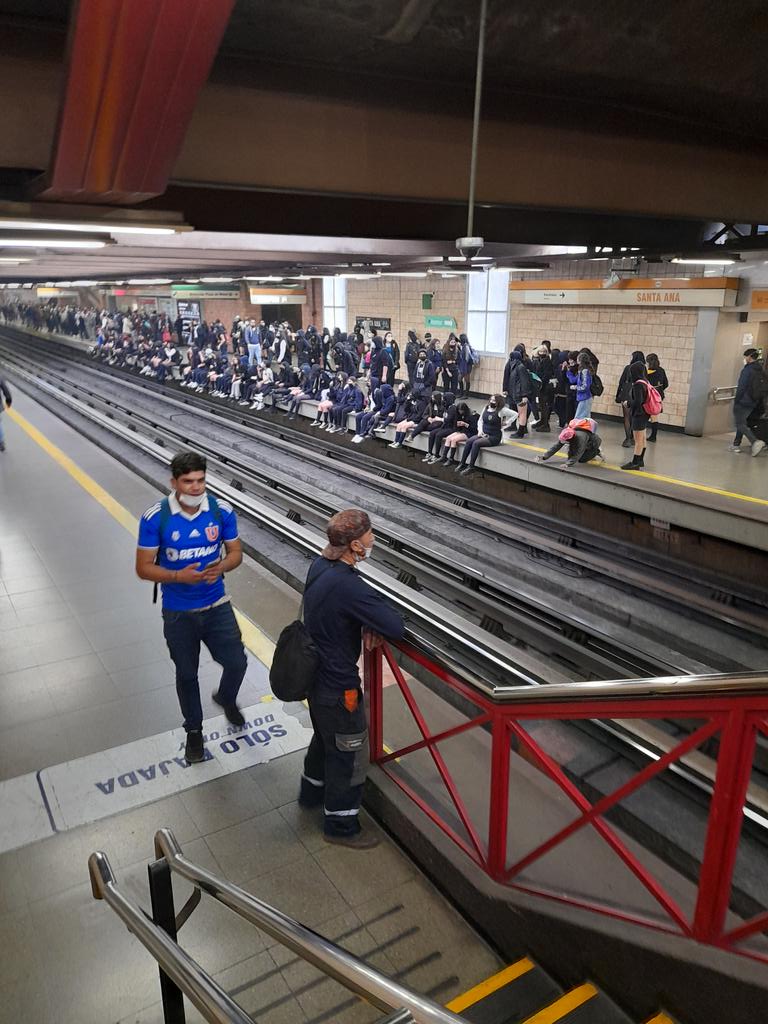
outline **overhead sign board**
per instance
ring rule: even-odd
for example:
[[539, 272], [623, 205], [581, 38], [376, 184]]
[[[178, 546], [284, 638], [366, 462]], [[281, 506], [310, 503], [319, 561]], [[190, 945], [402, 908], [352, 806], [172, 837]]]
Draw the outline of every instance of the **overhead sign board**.
[[764, 289], [753, 289], [751, 296], [751, 308], [757, 310], [768, 310], [768, 290]]
[[177, 300], [177, 315], [183, 319], [199, 321], [201, 317], [200, 303], [198, 301], [182, 300]]
[[387, 317], [359, 316], [355, 320], [355, 328], [363, 329], [366, 323], [374, 330], [387, 332], [391, 330], [391, 318]]
[[175, 298], [214, 299], [227, 299], [236, 300], [240, 298], [240, 286], [236, 284], [206, 285], [188, 284], [172, 284], [171, 289], [171, 297]]
[[714, 278], [670, 279], [623, 279], [613, 286], [605, 288], [603, 280], [532, 282], [510, 281], [510, 299], [512, 303], [538, 305], [592, 305], [645, 307], [660, 306], [676, 308], [687, 307], [721, 307], [734, 305], [737, 297], [739, 280], [731, 278]]
[[430, 328], [441, 328], [456, 329], [457, 325], [455, 318], [446, 316], [437, 316], [429, 315], [425, 317], [425, 327]]

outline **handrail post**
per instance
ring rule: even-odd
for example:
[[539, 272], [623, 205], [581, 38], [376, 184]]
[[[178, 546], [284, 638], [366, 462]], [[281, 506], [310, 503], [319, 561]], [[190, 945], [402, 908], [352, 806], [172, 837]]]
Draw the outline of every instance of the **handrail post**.
[[498, 881], [502, 880], [506, 869], [509, 805], [510, 753], [510, 732], [507, 726], [507, 716], [502, 709], [496, 708], [493, 713], [492, 730], [490, 790], [489, 799], [489, 824], [487, 866], [490, 876]]
[[364, 682], [369, 714], [370, 757], [371, 763], [377, 763], [383, 755], [383, 649], [380, 645], [370, 650], [365, 650], [363, 667], [364, 671]]
[[693, 937], [700, 942], [717, 943], [722, 936], [729, 905], [732, 882], [743, 822], [743, 809], [750, 781], [756, 738], [756, 727], [749, 719], [742, 708], [735, 708], [728, 713], [721, 735], [716, 777], [711, 803], [703, 859], [699, 879], [698, 895], [693, 924]]
[[[177, 933], [171, 871], [166, 859], [161, 859], [148, 864], [147, 868], [153, 921], [167, 933], [173, 941], [177, 942]], [[186, 1024], [186, 1018], [183, 994], [181, 990], [165, 972], [160, 964], [158, 964], [164, 1019], [164, 1024]]]

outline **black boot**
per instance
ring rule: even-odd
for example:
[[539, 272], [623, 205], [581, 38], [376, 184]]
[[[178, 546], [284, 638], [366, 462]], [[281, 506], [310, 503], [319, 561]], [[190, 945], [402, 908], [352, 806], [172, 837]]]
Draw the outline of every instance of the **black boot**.
[[637, 468], [644, 468], [644, 456], [647, 449], [644, 447], [638, 459]]
[[653, 422], [650, 426], [650, 432], [647, 439], [649, 443], [655, 443], [657, 440], [657, 436], [658, 424]]
[[621, 466], [621, 470], [635, 470], [640, 468], [640, 465], [638, 464], [639, 456], [633, 454], [631, 461]]

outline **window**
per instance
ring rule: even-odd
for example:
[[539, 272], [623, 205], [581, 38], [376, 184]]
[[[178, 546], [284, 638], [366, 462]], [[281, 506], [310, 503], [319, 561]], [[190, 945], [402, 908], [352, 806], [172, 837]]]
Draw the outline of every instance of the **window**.
[[492, 355], [504, 355], [507, 349], [508, 306], [509, 298], [509, 272], [496, 270], [468, 275], [467, 304], [467, 333], [470, 341], [475, 349]]
[[332, 331], [335, 326], [345, 333], [347, 329], [347, 279], [325, 277], [323, 281], [323, 326], [327, 327]]

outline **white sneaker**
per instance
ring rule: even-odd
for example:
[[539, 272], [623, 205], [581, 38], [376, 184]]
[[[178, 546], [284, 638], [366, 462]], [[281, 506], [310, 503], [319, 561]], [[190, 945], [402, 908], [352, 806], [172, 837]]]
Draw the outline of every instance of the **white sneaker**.
[[352, 443], [359, 443], [363, 441], [363, 436], [361, 435], [355, 435], [352, 439]]
[[402, 446], [400, 442], [394, 441], [389, 444], [388, 447], [397, 449], [401, 447]]
[[727, 450], [734, 453], [741, 453], [742, 449], [740, 445], [730, 444]]
[[432, 461], [433, 457], [431, 454], [427, 454], [421, 461], [424, 463], [427, 463]]
[[756, 440], [751, 447], [751, 453], [753, 457], [759, 455], [761, 451], [766, 448], [766, 442], [760, 440]]

